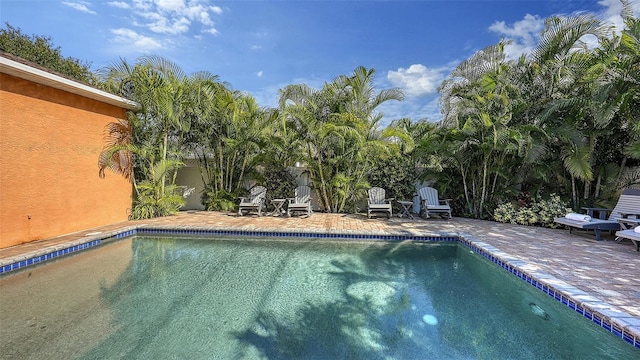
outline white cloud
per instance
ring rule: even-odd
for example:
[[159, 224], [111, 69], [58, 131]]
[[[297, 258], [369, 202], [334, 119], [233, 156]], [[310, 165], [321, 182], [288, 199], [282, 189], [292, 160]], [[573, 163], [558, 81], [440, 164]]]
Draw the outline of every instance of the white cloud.
[[[622, 3], [618, 0], [601, 0], [597, 3], [605, 8], [598, 16], [602, 20], [611, 25], [615, 26], [615, 30], [619, 33], [624, 27], [624, 22], [620, 14], [622, 9]], [[640, 17], [640, 1], [636, 0], [632, 0], [630, 3], [635, 17]]]
[[262, 77], [263, 75], [263, 71], [261, 70], [262, 71], [258, 71], [256, 75], [258, 76], [256, 77]]
[[90, 5], [88, 2], [84, 1], [72, 1], [74, 2], [66, 1], [61, 2], [65, 5], [70, 7], [76, 10], [90, 14], [98, 14], [94, 11], [89, 9], [88, 5]]
[[130, 5], [126, 2], [120, 1], [114, 1], [106, 3], [111, 6], [123, 9], [130, 9]]
[[258, 45], [253, 45], [249, 48], [252, 50], [258, 50], [262, 49], [262, 46]]
[[539, 17], [540, 16], [527, 14], [522, 20], [516, 22], [511, 26], [507, 25], [504, 21], [497, 21], [490, 26], [489, 30], [498, 34], [504, 38], [513, 42], [506, 46], [504, 51], [507, 59], [514, 60], [521, 56], [523, 53], [530, 54], [536, 45], [538, 41], [541, 32], [544, 28], [544, 20]]
[[114, 42], [120, 45], [125, 45], [126, 48], [130, 49], [134, 49], [140, 52], [150, 52], [162, 48], [161, 44], [153, 38], [141, 35], [132, 30], [123, 28], [110, 30], [115, 35]]
[[211, 11], [212, 11], [217, 14], [222, 14], [223, 11], [222, 8], [221, 8], [217, 6], [213, 6], [209, 7]]
[[166, 34], [184, 34], [191, 30], [194, 24], [200, 24], [203, 28], [199, 31], [206, 33], [217, 35], [218, 31], [214, 26], [214, 22], [211, 18], [212, 15], [219, 15], [223, 12], [222, 8], [215, 6], [210, 6], [208, 0], [133, 0], [132, 5], [133, 11], [132, 15], [141, 18], [146, 21], [141, 21], [141, 25], [146, 27], [155, 33]]
[[158, 8], [165, 10], [171, 11], [175, 11], [186, 6], [184, 0], [156, 0], [155, 3], [156, 3]]
[[[489, 30], [502, 36], [506, 39], [513, 42], [505, 47], [505, 54], [507, 59], [514, 60], [524, 53], [530, 54], [537, 44], [539, 40], [540, 34], [544, 28], [544, 20], [538, 16], [528, 14], [521, 20], [516, 22], [511, 26], [507, 25], [504, 21], [497, 21], [490, 26]], [[594, 15], [599, 19], [603, 21], [607, 24], [615, 27], [615, 30], [618, 34], [624, 27], [624, 23], [620, 14], [622, 9], [622, 3], [618, 0], [601, 0], [597, 3], [602, 6], [603, 10]], [[595, 36], [589, 35], [581, 39], [588, 48], [593, 48], [597, 46], [598, 42]], [[630, 3], [635, 17], [640, 16], [640, 0], [632, 0]]]
[[408, 69], [400, 68], [396, 71], [388, 71], [387, 78], [393, 86], [401, 88], [407, 96], [413, 96], [415, 97], [435, 93], [446, 75], [447, 70], [443, 68], [435, 69], [430, 69], [423, 65], [419, 64], [413, 64]]
[[[154, 14], [155, 21], [148, 24], [148, 28], [154, 32], [158, 33], [173, 34], [177, 34], [186, 33], [189, 29], [191, 23], [188, 19], [183, 17], [174, 19], [170, 19]], [[173, 20], [173, 22], [170, 21]]]

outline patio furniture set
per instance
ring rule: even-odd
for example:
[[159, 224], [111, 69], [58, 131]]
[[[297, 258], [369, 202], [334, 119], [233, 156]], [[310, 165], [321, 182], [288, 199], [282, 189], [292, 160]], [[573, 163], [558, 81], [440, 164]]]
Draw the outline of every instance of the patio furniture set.
[[[280, 216], [284, 214], [284, 204], [287, 203], [287, 208], [286, 213], [288, 217], [295, 212], [304, 212], [310, 217], [312, 213], [311, 198], [311, 190], [309, 186], [298, 186], [295, 190], [294, 197], [286, 199], [282, 198], [278, 198], [270, 200], [274, 209], [269, 214], [273, 216]], [[451, 208], [449, 203], [450, 199], [439, 199], [437, 190], [430, 187], [423, 187], [417, 192], [420, 197], [421, 213], [427, 218], [436, 215], [449, 219], [452, 217], [451, 212]], [[254, 210], [260, 217], [266, 206], [266, 195], [267, 189], [263, 186], [255, 186], [250, 190], [250, 194], [246, 197], [240, 197], [238, 212], [239, 217]], [[371, 218], [373, 213], [383, 212], [390, 219], [393, 213], [392, 204], [393, 198], [385, 198], [386, 190], [379, 187], [373, 187], [368, 190], [367, 211], [367, 217]], [[396, 201], [401, 207], [401, 212], [397, 215], [401, 218], [405, 216], [412, 219], [414, 218], [412, 213], [413, 201], [403, 200]]]
[[[288, 201], [286, 213], [289, 218], [293, 212], [304, 212], [310, 217], [312, 213], [311, 198], [311, 190], [309, 186], [298, 186], [295, 190], [294, 197], [286, 199], [280, 198], [272, 199], [271, 202], [275, 209], [268, 215], [277, 216], [281, 216], [284, 212], [283, 206]], [[258, 216], [262, 216], [262, 212], [266, 207], [266, 195], [267, 189], [263, 186], [256, 186], [251, 189], [248, 197], [240, 197], [238, 215], [241, 216], [251, 211], [257, 211]]]
[[[584, 207], [586, 214], [570, 213], [563, 217], [554, 218], [555, 222], [569, 227], [570, 234], [574, 229], [593, 230], [598, 241], [602, 241], [602, 231], [615, 231], [616, 241], [629, 240], [635, 245], [636, 251], [640, 251], [640, 189], [626, 189], [622, 193], [614, 209]], [[373, 187], [368, 190], [367, 209], [367, 217], [372, 219], [373, 213], [383, 213], [389, 218], [393, 216], [392, 203], [394, 199], [402, 207], [398, 217], [414, 218], [412, 213], [413, 201], [387, 198], [385, 189], [378, 187]], [[275, 209], [268, 214], [281, 217], [284, 213], [284, 204], [288, 201], [286, 213], [289, 217], [295, 212], [304, 212], [308, 217], [312, 215], [311, 196], [311, 190], [309, 186], [298, 186], [295, 190], [294, 197], [286, 199], [280, 198], [270, 200]], [[438, 214], [441, 218], [452, 219], [450, 199], [439, 199], [438, 191], [431, 187], [423, 187], [418, 192], [420, 199], [420, 212], [426, 219]], [[256, 211], [259, 217], [265, 208], [266, 187], [262, 186], [256, 186], [251, 189], [248, 197], [241, 197], [239, 206], [238, 215], [242, 216], [245, 212]]]
[[[449, 203], [451, 199], [439, 199], [437, 190], [431, 187], [423, 187], [418, 192], [420, 199], [420, 212], [424, 217], [429, 218], [433, 215], [438, 215], [443, 218], [451, 219], [451, 208]], [[377, 212], [384, 212], [389, 219], [392, 215], [392, 202], [396, 198], [385, 198], [385, 189], [378, 187], [373, 187], [368, 190], [368, 203], [367, 214], [368, 218], [372, 218], [372, 213]], [[413, 201], [403, 200], [396, 200], [397, 203], [401, 205], [401, 212], [397, 215], [401, 218], [405, 216], [412, 219], [414, 218], [412, 213]]]
[[553, 219], [556, 223], [568, 226], [571, 234], [572, 229], [593, 230], [598, 241], [602, 240], [602, 231], [616, 231], [615, 236], [615, 240], [619, 242], [625, 239], [632, 241], [636, 248], [636, 251], [640, 251], [640, 189], [626, 189], [622, 193], [614, 209], [584, 207], [586, 214], [569, 213], [564, 216]]

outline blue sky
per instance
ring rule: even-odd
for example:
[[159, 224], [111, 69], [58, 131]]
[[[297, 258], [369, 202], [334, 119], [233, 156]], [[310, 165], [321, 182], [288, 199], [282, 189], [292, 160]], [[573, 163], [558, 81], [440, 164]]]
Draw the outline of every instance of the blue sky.
[[[186, 72], [206, 71], [216, 74], [233, 88], [253, 95], [261, 106], [276, 106], [279, 90], [289, 84], [304, 83], [317, 88], [339, 75], [350, 74], [360, 65], [376, 70], [375, 85], [378, 90], [397, 86], [405, 92], [405, 101], [384, 104], [380, 109], [385, 115], [381, 125], [402, 117], [435, 121], [440, 120], [437, 87], [455, 66], [475, 52], [504, 38], [514, 41], [506, 50], [510, 58], [529, 52], [536, 44], [545, 19], [550, 16], [589, 12], [619, 28], [623, 25], [619, 16], [621, 6], [619, 0], [579, 1], [565, 0], [493, 0], [336, 1], [225, 1], [203, 0], [109, 0], [92, 1], [76, 0], [0, 0], [0, 20], [30, 35], [49, 36], [65, 57], [73, 57], [89, 63], [94, 71], [124, 58], [132, 62], [139, 56], [147, 54], [159, 55], [175, 62]], [[640, 0], [632, 0], [636, 16], [640, 13]]]

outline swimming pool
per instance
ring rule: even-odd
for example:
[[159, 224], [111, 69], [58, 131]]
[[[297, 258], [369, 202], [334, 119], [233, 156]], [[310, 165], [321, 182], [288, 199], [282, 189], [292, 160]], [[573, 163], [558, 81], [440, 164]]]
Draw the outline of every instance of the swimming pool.
[[534, 287], [496, 266], [483, 256], [456, 241], [434, 243], [410, 241], [331, 241], [327, 239], [264, 239], [138, 236], [113, 242], [43, 266], [28, 268], [0, 279], [0, 344], [6, 358], [75, 358], [210, 358], [231, 359], [352, 358], [356, 359], [475, 358], [575, 358], [614, 359], [637, 358], [640, 352]]

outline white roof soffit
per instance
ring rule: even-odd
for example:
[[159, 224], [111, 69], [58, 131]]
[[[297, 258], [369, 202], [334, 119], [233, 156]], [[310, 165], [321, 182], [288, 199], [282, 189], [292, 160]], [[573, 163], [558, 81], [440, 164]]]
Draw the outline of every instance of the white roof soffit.
[[136, 110], [140, 109], [140, 105], [135, 102], [86, 85], [33, 67], [2, 57], [0, 57], [0, 72], [54, 88], [92, 99], [123, 108], [131, 110]]

